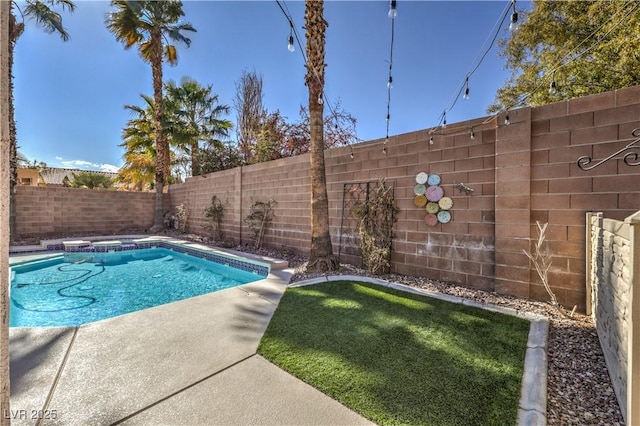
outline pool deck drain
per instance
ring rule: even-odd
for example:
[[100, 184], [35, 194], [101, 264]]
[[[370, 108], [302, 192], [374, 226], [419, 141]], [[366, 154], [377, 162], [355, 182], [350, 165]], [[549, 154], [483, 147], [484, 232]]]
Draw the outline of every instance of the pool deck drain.
[[[292, 275], [292, 269], [273, 270], [265, 280], [73, 328], [11, 328], [10, 332], [12, 424], [54, 424], [77, 425], [95, 424], [160, 425], [190, 424], [372, 424], [367, 420], [270, 363], [256, 353], [259, 342]], [[519, 425], [546, 425], [546, 349], [548, 321], [535, 316], [531, 323], [518, 420]], [[297, 286], [332, 280], [348, 279], [372, 282], [394, 288], [485, 308], [482, 304], [445, 295], [429, 293], [405, 286], [359, 276], [334, 276], [293, 284]], [[505, 308], [489, 307], [500, 312]]]

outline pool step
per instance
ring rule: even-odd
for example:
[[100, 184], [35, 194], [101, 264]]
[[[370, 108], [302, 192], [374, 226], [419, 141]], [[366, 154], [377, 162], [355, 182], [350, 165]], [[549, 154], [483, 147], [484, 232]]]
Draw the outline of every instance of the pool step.
[[65, 251], [69, 248], [78, 248], [87, 246], [91, 245], [91, 241], [81, 240], [74, 240], [72, 241], [63, 241], [63, 246], [64, 244]]

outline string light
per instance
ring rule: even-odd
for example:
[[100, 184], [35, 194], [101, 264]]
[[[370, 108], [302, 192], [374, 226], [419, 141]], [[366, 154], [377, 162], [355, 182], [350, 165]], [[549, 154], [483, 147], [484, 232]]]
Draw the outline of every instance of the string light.
[[513, 12], [511, 16], [511, 22], [510, 20], [509, 30], [513, 31], [517, 30], [518, 26], [518, 12], [517, 14], [515, 3], [516, 5], [516, 0], [512, 0], [513, 8]]
[[[288, 48], [291, 52], [295, 51], [295, 46], [293, 42], [295, 37], [295, 41], [300, 48], [300, 53], [306, 66], [307, 62], [306, 54], [297, 31], [290, 13], [284, 1], [281, 4], [280, 0], [276, 0], [276, 3], [290, 25], [290, 33], [288, 43]], [[326, 95], [324, 91], [324, 85], [318, 99], [318, 104], [323, 105], [325, 97], [327, 100], [327, 106], [332, 115], [338, 120], [339, 116], [333, 108], [331, 103]], [[315, 69], [311, 69], [317, 80], [320, 82], [321, 80]], [[354, 157], [353, 149], [349, 143], [351, 150], [350, 156], [352, 160]], [[338, 129], [338, 124], [336, 123], [334, 128]]]
[[288, 45], [287, 47], [290, 52], [294, 52], [295, 50], [293, 34], [293, 26], [291, 26], [290, 30], [290, 34], [288, 38]]
[[470, 131], [469, 136], [470, 134], [470, 139], [473, 140], [475, 139], [475, 134], [473, 128], [471, 128]]
[[505, 125], [509, 125], [510, 123], [509, 116], [508, 112], [505, 117], [504, 123]]
[[[609, 17], [609, 19], [596, 29], [561, 59], [557, 65], [541, 76], [536, 87], [530, 91], [522, 95], [515, 101], [507, 107], [488, 117], [482, 124], [487, 124], [493, 119], [497, 118], [500, 113], [519, 106], [525, 105], [525, 101], [544, 86], [543, 80], [549, 73], [553, 73], [553, 80], [555, 80], [555, 71], [582, 57], [590, 52], [597, 46], [615, 29], [624, 22], [627, 22], [627, 18], [640, 6], [640, 2], [633, 2], [634, 6], [627, 11], [618, 21], [611, 25], [607, 32], [600, 37], [587, 48], [583, 49], [578, 53], [579, 48], [606, 26], [608, 26], [621, 11], [617, 12]], [[509, 124], [508, 115], [506, 117], [505, 124]]]
[[550, 84], [549, 90], [549, 94], [552, 95], [556, 95], [557, 91], [556, 83], [555, 78], [555, 71], [554, 71], [552, 76], [552, 80]]
[[446, 113], [446, 109], [444, 112], [443, 110], [443, 115], [442, 128], [446, 128], [447, 124]]
[[[458, 100], [462, 96], [464, 100], [469, 98], [470, 91], [468, 81], [471, 76], [475, 73], [493, 47], [502, 28], [512, 6], [515, 0], [510, 0], [505, 6], [499, 18], [482, 46], [481, 51], [482, 53], [477, 56], [479, 57], [475, 62], [475, 64], [472, 68], [466, 75], [464, 80], [460, 86], [453, 99], [449, 108], [445, 109], [445, 112], [451, 111], [455, 106]], [[445, 118], [444, 114], [442, 114], [438, 126], [440, 126]]]
[[[387, 86], [387, 104], [386, 127], [386, 135], [385, 144], [389, 137], [390, 119], [391, 90], [393, 87], [393, 79], [392, 75], [393, 59], [394, 38], [395, 30], [395, 18], [397, 15], [397, 4], [396, 0], [391, 0], [390, 3], [389, 16], [391, 19], [391, 36], [390, 45], [389, 64]], [[383, 150], [384, 153], [386, 153], [386, 146]]]
[[391, 0], [390, 2], [390, 6], [389, 10], [388, 15], [391, 19], [394, 19], [397, 15], [397, 10], [396, 5], [397, 7], [397, 1], [395, 0]]
[[434, 144], [433, 136], [431, 136], [429, 140], [429, 144], [432, 145]]

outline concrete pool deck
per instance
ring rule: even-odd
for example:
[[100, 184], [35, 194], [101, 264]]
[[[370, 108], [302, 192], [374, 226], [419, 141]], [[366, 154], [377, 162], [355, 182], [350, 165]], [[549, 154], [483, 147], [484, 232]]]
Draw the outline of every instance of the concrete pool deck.
[[[282, 294], [288, 285], [292, 270], [273, 270], [265, 280], [77, 327], [63, 328], [10, 328], [11, 379], [11, 416], [13, 424], [53, 424], [76, 425], [140, 424], [169, 425], [220, 424], [372, 424], [365, 419], [312, 387], [293, 377], [256, 354], [257, 347]], [[49, 417], [39, 423], [38, 417]]]
[[[272, 364], [255, 352], [293, 272], [283, 262], [274, 262], [269, 276], [264, 280], [76, 327], [40, 328], [10, 328], [11, 379], [11, 411], [8, 415], [16, 425], [50, 424], [81, 425], [137, 424], [145, 425], [240, 424], [281, 425], [286, 424], [373, 424], [366, 419]], [[481, 308], [526, 317], [531, 324], [517, 425], [546, 425], [546, 349], [548, 321], [543, 318], [453, 297], [360, 276], [333, 276], [295, 283], [296, 286], [340, 279], [360, 280]]]

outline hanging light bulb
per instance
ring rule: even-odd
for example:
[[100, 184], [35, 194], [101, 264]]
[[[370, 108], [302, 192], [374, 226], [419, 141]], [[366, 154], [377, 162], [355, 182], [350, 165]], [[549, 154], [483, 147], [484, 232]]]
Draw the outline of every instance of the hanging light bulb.
[[470, 131], [470, 138], [471, 140], [475, 139], [475, 134], [473, 128], [471, 128]]
[[290, 52], [294, 52], [295, 50], [293, 35], [291, 33], [288, 39], [288, 45], [287, 47]]
[[551, 81], [549, 89], [549, 93], [550, 95], [554, 95], [557, 93], [557, 89], [556, 85], [555, 78]]
[[386, 146], [384, 146], [382, 150], [383, 154], [386, 154], [387, 152]]
[[511, 16], [511, 22], [510, 20], [509, 30], [513, 31], [517, 30], [518, 26], [518, 14], [515, 7], [516, 0], [512, 0], [513, 8], [513, 12]]
[[443, 117], [442, 128], [446, 128], [447, 124], [446, 113], [446, 111], [443, 112]]
[[469, 98], [470, 91], [468, 81], [468, 76], [465, 81], [465, 88], [463, 96], [463, 99], [468, 100]]
[[354, 159], [354, 154], [352, 151], [350, 154], [350, 158], [353, 159]]
[[393, 80], [391, 75], [389, 75], [387, 86], [389, 89], [393, 88]]
[[433, 136], [431, 136], [429, 140], [429, 144], [432, 145], [434, 144]]
[[505, 117], [504, 123], [505, 125], [509, 125], [510, 123], [508, 112]]
[[323, 105], [323, 96], [321, 93], [318, 97], [318, 103], [319, 105]]
[[397, 5], [397, 1], [395, 0], [391, 0], [390, 2], [390, 6], [389, 10], [388, 15], [391, 19], [395, 18], [397, 15], [397, 11], [396, 7]]
[[389, 123], [390, 119], [390, 114], [387, 114], [386, 118], [386, 122]]

